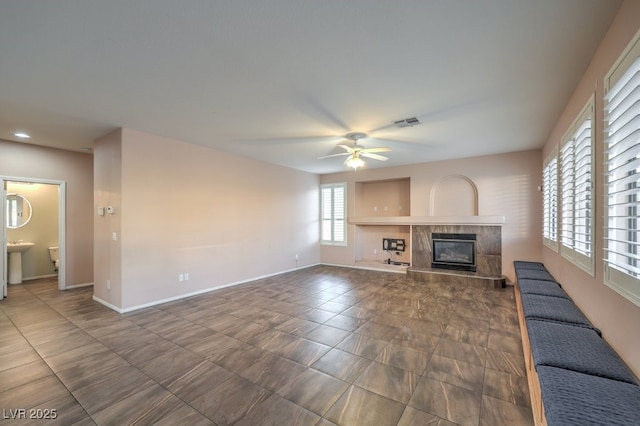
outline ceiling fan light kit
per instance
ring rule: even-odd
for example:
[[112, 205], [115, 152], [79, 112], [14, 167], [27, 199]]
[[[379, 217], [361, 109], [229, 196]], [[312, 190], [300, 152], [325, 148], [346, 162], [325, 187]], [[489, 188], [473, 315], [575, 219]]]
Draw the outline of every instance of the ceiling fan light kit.
[[349, 167], [354, 169], [356, 172], [359, 167], [363, 167], [365, 164], [364, 160], [363, 160], [358, 156], [350, 156], [345, 162], [344, 164]]
[[358, 140], [368, 137], [365, 133], [353, 132], [345, 135], [344, 137], [353, 141], [353, 146], [343, 144], [337, 145], [346, 151], [345, 153], [334, 154], [321, 157], [319, 158], [326, 158], [340, 156], [348, 156], [348, 157], [343, 164], [355, 170], [366, 165], [365, 161], [361, 157], [371, 158], [380, 161], [385, 161], [389, 158], [375, 153], [384, 152], [390, 152], [391, 148], [386, 147], [364, 148], [358, 145]]

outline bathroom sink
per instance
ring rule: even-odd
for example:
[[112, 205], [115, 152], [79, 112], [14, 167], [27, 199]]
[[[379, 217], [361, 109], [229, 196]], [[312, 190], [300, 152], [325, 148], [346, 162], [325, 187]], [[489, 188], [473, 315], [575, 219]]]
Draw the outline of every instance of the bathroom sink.
[[17, 253], [15, 252], [21, 253], [26, 251], [35, 245], [31, 242], [20, 242], [18, 243], [8, 243], [7, 246], [7, 252], [10, 253]]
[[18, 284], [22, 282], [22, 253], [28, 250], [36, 244], [29, 242], [15, 242], [7, 244], [7, 251], [9, 255], [8, 274], [8, 284]]

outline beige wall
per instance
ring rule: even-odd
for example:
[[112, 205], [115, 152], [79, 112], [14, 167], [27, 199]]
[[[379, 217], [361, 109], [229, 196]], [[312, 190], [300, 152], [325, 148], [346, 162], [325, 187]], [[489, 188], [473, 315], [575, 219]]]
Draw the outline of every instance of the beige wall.
[[[96, 178], [96, 208], [102, 204], [113, 205], [116, 214], [96, 218], [96, 257], [100, 256], [109, 266], [99, 267], [96, 263], [95, 296], [121, 310], [126, 310], [223, 286], [314, 264], [320, 261], [318, 243], [319, 177], [315, 175], [256, 161], [208, 148], [127, 129], [123, 129], [96, 142], [95, 156]], [[178, 276], [187, 273], [190, 279], [179, 283]], [[111, 280], [111, 290], [106, 290], [106, 279]], [[118, 240], [113, 242], [112, 233], [117, 232]]]
[[6, 177], [25, 178], [66, 182], [66, 262], [65, 269], [67, 287], [93, 283], [93, 221], [92, 210], [93, 188], [93, 155], [60, 150], [19, 143], [0, 140], [0, 175]]
[[[503, 273], [514, 281], [513, 261], [519, 259], [540, 260], [541, 234], [541, 194], [537, 189], [541, 182], [541, 167], [540, 150], [530, 151], [420, 164], [407, 166], [360, 170], [356, 173], [348, 172], [325, 175], [321, 177], [321, 183], [348, 182], [348, 216], [354, 216], [349, 212], [356, 212], [356, 182], [372, 181], [403, 178], [410, 178], [410, 216], [429, 216], [431, 211], [431, 190], [445, 178], [454, 175], [461, 175], [466, 177], [476, 185], [478, 193], [478, 216], [505, 216], [506, 221], [502, 229], [503, 258], [502, 265]], [[321, 246], [322, 262], [346, 265], [354, 265], [361, 250], [370, 254], [374, 246], [362, 249], [356, 246], [355, 242], [359, 237], [360, 228], [369, 228], [348, 225], [348, 247]], [[373, 241], [375, 247], [382, 242]], [[469, 215], [466, 207], [463, 215]], [[447, 210], [454, 210], [452, 205]]]
[[25, 197], [30, 203], [32, 207], [32, 216], [30, 221], [25, 225], [19, 228], [7, 228], [7, 241], [19, 240], [33, 242], [34, 246], [22, 254], [22, 273], [23, 281], [26, 280], [56, 275], [55, 267], [49, 256], [49, 247], [59, 245], [58, 234], [59, 223], [58, 218], [59, 214], [58, 203], [59, 198], [58, 191], [58, 185], [36, 183], [28, 184], [17, 182], [8, 182], [7, 193], [16, 193]]
[[595, 175], [595, 260], [595, 277], [591, 277], [558, 254], [547, 248], [543, 248], [543, 260], [545, 264], [591, 321], [602, 330], [603, 336], [625, 360], [636, 374], [640, 376], [640, 340], [638, 330], [640, 322], [640, 307], [636, 306], [603, 284], [603, 230], [604, 223], [603, 172], [603, 78], [640, 28], [640, 1], [625, 1], [622, 6], [609, 31], [603, 40], [585, 74], [573, 94], [544, 147], [541, 158], [545, 158], [554, 147], [558, 146], [560, 139], [580, 112], [591, 96], [595, 93], [595, 120], [596, 130], [594, 143], [596, 150]]
[[[122, 161], [121, 148], [122, 130], [117, 130], [94, 142], [94, 200], [93, 204], [94, 226], [94, 297], [110, 305], [114, 308], [122, 307], [121, 254], [121, 242], [120, 238], [121, 230], [121, 178]], [[114, 207], [118, 213], [98, 215], [98, 207], [104, 209], [110, 206]], [[116, 241], [112, 237], [114, 232], [116, 236]]]

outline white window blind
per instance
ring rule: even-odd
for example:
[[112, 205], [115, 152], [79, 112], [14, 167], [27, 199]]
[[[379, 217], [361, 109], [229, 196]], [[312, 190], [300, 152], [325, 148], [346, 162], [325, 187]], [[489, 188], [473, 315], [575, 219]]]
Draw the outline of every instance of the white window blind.
[[592, 240], [593, 236], [592, 192], [593, 184], [593, 149], [592, 145], [593, 135], [592, 119], [593, 103], [592, 103], [589, 110], [589, 117], [585, 119], [579, 127], [574, 138], [574, 178], [575, 182], [574, 193], [574, 239], [576, 252], [592, 258], [593, 248]]
[[557, 156], [557, 149], [554, 149], [550, 156], [548, 157], [543, 169], [543, 240], [546, 245], [555, 250], [557, 250], [558, 233], [557, 232], [558, 211], [557, 196], [558, 163]]
[[605, 80], [606, 93], [605, 98], [605, 186], [606, 208], [605, 239], [605, 283], [640, 307], [640, 217], [640, 108], [640, 44], [637, 34], [635, 41], [614, 67]]
[[562, 139], [560, 158], [561, 196], [560, 202], [562, 214], [560, 234], [562, 243], [561, 250], [562, 255], [589, 273], [594, 274], [593, 246], [592, 241], [593, 235], [592, 186], [593, 166], [593, 121], [594, 101], [592, 97]]
[[573, 249], [574, 245], [574, 235], [573, 231], [574, 223], [574, 213], [573, 209], [575, 184], [574, 175], [574, 146], [572, 138], [565, 142], [561, 150], [560, 156], [561, 174], [561, 195], [562, 213], [561, 240], [563, 247]]
[[336, 184], [321, 185], [321, 239], [322, 243], [327, 244], [346, 245], [346, 183], [338, 183]]

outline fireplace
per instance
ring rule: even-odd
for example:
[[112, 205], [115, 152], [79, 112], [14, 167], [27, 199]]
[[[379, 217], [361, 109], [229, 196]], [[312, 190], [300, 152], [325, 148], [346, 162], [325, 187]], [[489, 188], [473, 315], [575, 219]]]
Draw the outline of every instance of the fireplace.
[[431, 233], [432, 245], [432, 268], [449, 269], [476, 272], [476, 234], [448, 233]]

